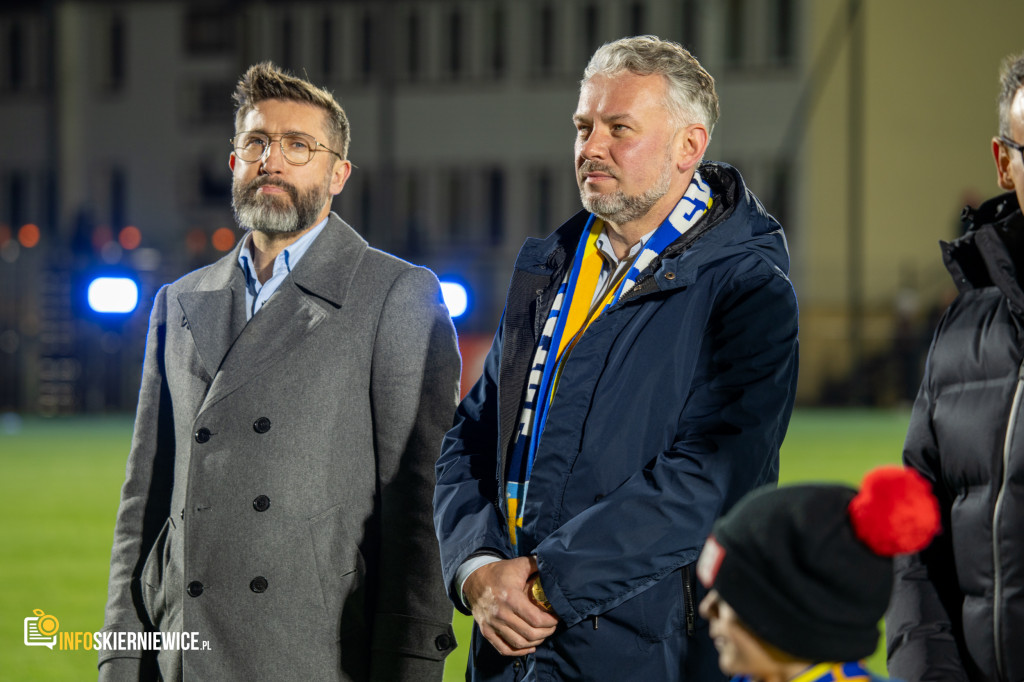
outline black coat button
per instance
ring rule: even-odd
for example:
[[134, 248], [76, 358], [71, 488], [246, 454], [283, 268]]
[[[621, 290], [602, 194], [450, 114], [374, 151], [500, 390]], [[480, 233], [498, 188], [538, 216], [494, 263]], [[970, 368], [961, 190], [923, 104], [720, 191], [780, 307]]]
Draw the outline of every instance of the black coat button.
[[265, 417], [259, 417], [253, 424], [253, 428], [256, 433], [263, 434], [269, 431], [271, 427], [271, 422], [269, 418]]
[[440, 634], [435, 639], [435, 645], [438, 651], [444, 651], [450, 648], [451, 644], [451, 639], [448, 634]]
[[270, 504], [270, 498], [265, 495], [260, 495], [253, 500], [253, 508], [258, 512], [264, 512], [269, 508]]
[[258, 576], [250, 582], [250, 589], [255, 593], [262, 593], [266, 591], [268, 587], [268, 583], [267, 579], [261, 576]]
[[205, 443], [209, 441], [212, 434], [210, 430], [206, 427], [202, 427], [196, 431], [194, 435], [196, 442], [201, 444]]
[[204, 587], [202, 583], [198, 581], [191, 581], [187, 587], [187, 593], [192, 597], [197, 597], [201, 595], [203, 591]]

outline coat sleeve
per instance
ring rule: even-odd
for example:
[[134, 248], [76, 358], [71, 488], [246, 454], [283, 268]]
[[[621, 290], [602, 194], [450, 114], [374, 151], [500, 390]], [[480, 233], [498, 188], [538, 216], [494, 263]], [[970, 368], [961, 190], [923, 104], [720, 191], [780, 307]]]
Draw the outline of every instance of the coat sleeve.
[[503, 321], [499, 327], [485, 360], [482, 375], [460, 404], [452, 427], [445, 437], [436, 467], [437, 484], [434, 495], [434, 519], [440, 550], [444, 579], [451, 600], [461, 612], [469, 614], [461, 599], [454, 579], [458, 568], [477, 551], [486, 548], [506, 557], [512, 556], [506, 525], [502, 518], [497, 495], [498, 389], [498, 378], [502, 345]]
[[[153, 629], [143, 605], [139, 576], [149, 553], [168, 518], [173, 477], [173, 462], [175, 447], [172, 411], [164, 364], [166, 320], [166, 286], [157, 293], [150, 317], [135, 424], [115, 526], [103, 631], [139, 632]], [[111, 652], [101, 651], [99, 655], [100, 679], [156, 679], [155, 658], [143, 657], [142, 652]]]
[[703, 335], [690, 391], [680, 410], [672, 447], [652, 455], [648, 464], [599, 501], [548, 536], [536, 547], [541, 583], [558, 616], [569, 626], [615, 607], [678, 568], [695, 560], [716, 518], [753, 487], [777, 479], [779, 447], [786, 431], [794, 402], [798, 359], [796, 298], [789, 280], [777, 269], [760, 260], [742, 270], [715, 299]]
[[[966, 682], [970, 677], [964, 669], [955, 633], [962, 632], [961, 611], [963, 597], [956, 581], [950, 533], [944, 532], [937, 537], [928, 548], [917, 554], [897, 556], [894, 563], [894, 587], [889, 609], [885, 617], [888, 664], [888, 673], [900, 678], [925, 682]], [[932, 422], [933, 396], [930, 384], [934, 354], [930, 351], [923, 381], [914, 405], [903, 453], [904, 464], [917, 470], [932, 483], [940, 508], [942, 528], [950, 529], [951, 496], [942, 481], [940, 465], [940, 452]], [[943, 329], [940, 322], [936, 340]]]
[[371, 678], [378, 680], [441, 680], [445, 656], [456, 646], [451, 624], [452, 607], [446, 598], [430, 511], [434, 480], [434, 462], [457, 401], [460, 364], [454, 329], [442, 300], [437, 279], [428, 269], [408, 269], [396, 278], [389, 291], [379, 319], [372, 362], [371, 395], [375, 448], [379, 471], [381, 518], [381, 565], [376, 586]]

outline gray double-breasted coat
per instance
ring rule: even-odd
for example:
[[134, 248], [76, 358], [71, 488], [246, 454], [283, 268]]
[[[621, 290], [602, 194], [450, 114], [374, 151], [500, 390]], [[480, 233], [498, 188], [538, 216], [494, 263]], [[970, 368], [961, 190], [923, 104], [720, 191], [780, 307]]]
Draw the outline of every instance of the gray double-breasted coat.
[[437, 680], [454, 642], [431, 517], [434, 462], [458, 397], [459, 362], [453, 326], [440, 298], [436, 276], [374, 249], [332, 212], [326, 228], [264, 307], [246, 323], [244, 279], [237, 262], [238, 247], [224, 258], [159, 290], [152, 309], [136, 422], [114, 535], [105, 631], [194, 631], [209, 651], [100, 652], [100, 679], [157, 678], [196, 680]]

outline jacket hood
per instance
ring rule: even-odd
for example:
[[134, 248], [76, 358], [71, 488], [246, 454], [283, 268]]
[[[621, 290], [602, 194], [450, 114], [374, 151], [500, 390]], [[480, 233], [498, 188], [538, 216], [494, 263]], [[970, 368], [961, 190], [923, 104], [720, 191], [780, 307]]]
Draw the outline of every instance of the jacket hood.
[[[790, 262], [787, 243], [781, 225], [767, 211], [756, 196], [747, 187], [739, 171], [730, 165], [719, 162], [703, 162], [699, 168], [702, 175], [712, 188], [715, 200], [707, 216], [690, 232], [683, 235], [667, 248], [664, 257], [666, 262], [678, 257], [692, 248], [694, 254], [707, 252], [706, 247], [711, 246], [728, 251], [730, 247], [745, 250], [755, 249], [759, 251], [773, 264], [788, 275]], [[715, 258], [721, 257], [722, 251], [715, 251]]]
[[1015, 193], [1009, 192], [986, 201], [977, 208], [965, 207], [961, 215], [966, 234], [950, 242], [941, 242], [944, 262], [960, 292], [996, 285], [1017, 311], [1024, 311], [1024, 294], [1019, 281], [1019, 273], [1024, 273], [1024, 220]]
[[[734, 252], [756, 250], [787, 275], [790, 264], [787, 244], [781, 227], [746, 186], [739, 171], [730, 165], [719, 162], [703, 162], [699, 167], [702, 176], [711, 186], [714, 200], [708, 214], [696, 225], [667, 247], [660, 257], [655, 259], [648, 268], [648, 272], [674, 273], [668, 281], [658, 276], [659, 287], [670, 288], [691, 283], [696, 276], [697, 269], [711, 258], [720, 259]], [[545, 239], [526, 239], [515, 265], [517, 269], [543, 274], [558, 271], [574, 252], [590, 214], [582, 209]]]

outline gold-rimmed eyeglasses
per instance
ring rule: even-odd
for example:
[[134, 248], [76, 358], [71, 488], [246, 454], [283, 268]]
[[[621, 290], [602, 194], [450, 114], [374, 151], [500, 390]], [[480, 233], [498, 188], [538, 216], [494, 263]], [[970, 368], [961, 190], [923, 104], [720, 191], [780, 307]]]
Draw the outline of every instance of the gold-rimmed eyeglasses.
[[238, 158], [248, 163], [259, 161], [268, 153], [272, 142], [277, 138], [284, 160], [293, 165], [305, 165], [312, 159], [315, 152], [320, 151], [326, 151], [336, 155], [343, 160], [339, 153], [328, 148], [310, 135], [304, 133], [292, 132], [276, 135], [271, 135], [258, 131], [245, 131], [238, 134], [230, 140]]

